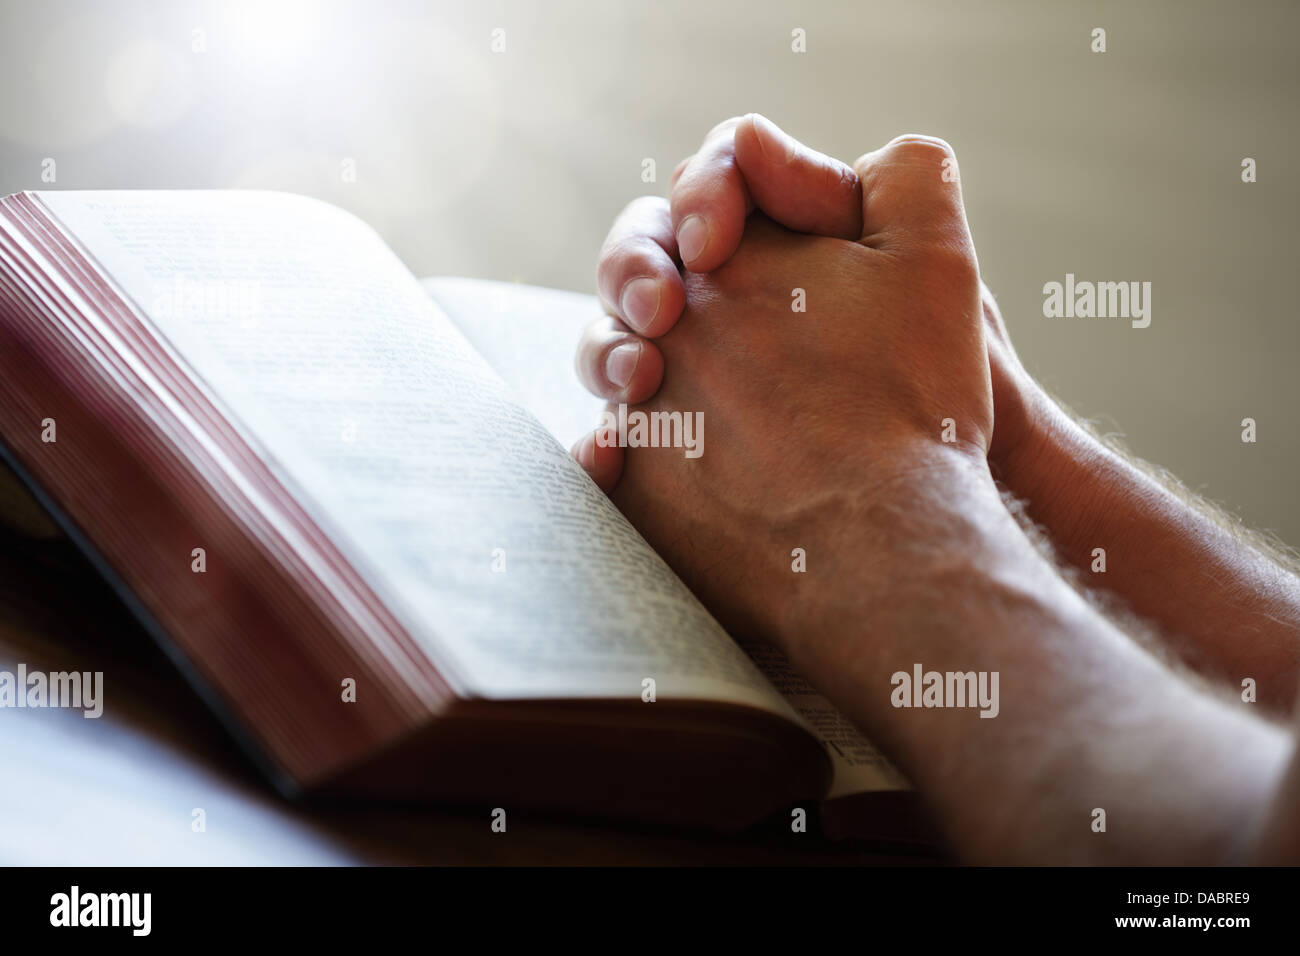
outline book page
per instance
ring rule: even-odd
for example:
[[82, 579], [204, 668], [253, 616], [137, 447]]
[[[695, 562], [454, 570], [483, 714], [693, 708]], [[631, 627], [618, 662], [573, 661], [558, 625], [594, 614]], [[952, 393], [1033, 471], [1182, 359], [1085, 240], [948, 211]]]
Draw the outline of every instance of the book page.
[[907, 780], [845, 716], [792, 668], [783, 653], [775, 647], [744, 641], [743, 646], [774, 686], [808, 724], [827, 749], [833, 768], [833, 779], [826, 798], [833, 799], [855, 793], [887, 790], [910, 789]]
[[590, 393], [579, 383], [574, 370], [574, 352], [584, 327], [604, 313], [595, 296], [516, 283], [454, 277], [422, 279], [423, 286], [475, 349], [502, 378], [520, 404], [535, 415], [566, 449], [596, 426], [606, 403]]
[[654, 679], [657, 698], [708, 698], [753, 704], [798, 720], [744, 654], [468, 343], [375, 233], [348, 213], [314, 200], [283, 193], [169, 191], [161, 192], [41, 192], [37, 196], [213, 394], [246, 441], [327, 532], [463, 697], [641, 697], [644, 679]]
[[[530, 410], [568, 446], [593, 426], [604, 403], [589, 394], [571, 371], [575, 346], [584, 326], [602, 313], [595, 296], [498, 282], [449, 277], [423, 280], [426, 289]], [[851, 722], [790, 667], [784, 655], [774, 647], [741, 640], [741, 645], [776, 689], [806, 721], [826, 749], [832, 763], [834, 776], [829, 799], [855, 793], [909, 788], [906, 780]]]

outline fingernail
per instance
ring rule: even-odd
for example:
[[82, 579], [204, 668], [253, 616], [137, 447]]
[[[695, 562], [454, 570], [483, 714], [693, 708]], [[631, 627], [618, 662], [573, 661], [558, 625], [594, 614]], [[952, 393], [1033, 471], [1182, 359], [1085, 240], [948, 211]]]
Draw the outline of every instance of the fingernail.
[[640, 343], [624, 343], [611, 350], [606, 359], [605, 368], [607, 380], [620, 390], [626, 388], [631, 380], [640, 358], [641, 348]]
[[794, 158], [795, 150], [794, 140], [780, 131], [778, 127], [759, 114], [751, 114], [751, 121], [758, 139], [760, 147], [764, 155], [770, 160], [778, 160], [784, 163], [788, 163]]
[[657, 316], [660, 302], [660, 285], [657, 279], [649, 277], [639, 277], [628, 282], [621, 293], [620, 306], [626, 321], [636, 329], [643, 332], [649, 328]]
[[690, 215], [680, 225], [676, 233], [680, 256], [685, 263], [689, 263], [698, 258], [707, 245], [709, 237], [708, 223], [699, 215]]

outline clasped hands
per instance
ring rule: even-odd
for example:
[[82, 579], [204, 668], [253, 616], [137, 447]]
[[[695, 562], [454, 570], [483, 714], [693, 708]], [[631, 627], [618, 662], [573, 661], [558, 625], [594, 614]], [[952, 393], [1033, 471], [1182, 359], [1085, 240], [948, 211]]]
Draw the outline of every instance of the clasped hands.
[[[806, 580], [791, 576], [791, 553], [801, 547], [823, 582], [845, 565], [894, 559], [892, 549], [863, 547], [873, 528], [893, 536], [922, 528], [907, 516], [933, 493], [990, 495], [989, 454], [1018, 446], [1029, 382], [1008, 343], [996, 306], [980, 281], [974, 244], [967, 226], [955, 154], [945, 141], [925, 136], [901, 136], [849, 166], [804, 147], [762, 117], [751, 115], [721, 123], [674, 173], [671, 199], [641, 197], [621, 213], [602, 249], [596, 278], [607, 315], [588, 328], [578, 349], [577, 368], [584, 385], [611, 403], [704, 415], [709, 452], [696, 461], [619, 447], [614, 435], [594, 431], [573, 448], [578, 461], [724, 623], [789, 646], [792, 615], [805, 614]], [[896, 542], [911, 550], [925, 542]]]
[[[1295, 738], [1273, 722], [1294, 708], [1300, 671], [1300, 579], [1289, 562], [1176, 485], [1098, 440], [1044, 393], [1022, 367], [979, 269], [952, 147], [930, 136], [902, 136], [848, 165], [804, 147], [762, 117], [750, 115], [718, 125], [674, 175], [670, 199], [640, 198], [621, 213], [601, 251], [596, 279], [607, 314], [585, 331], [576, 356], [581, 381], [613, 405], [703, 416], [708, 451], [694, 460], [670, 449], [623, 448], [606, 427], [577, 442], [572, 454], [729, 631], [776, 643], [808, 679], [907, 773], [963, 857], [986, 862], [1214, 862], [1298, 858], [1300, 831], [1293, 809], [1300, 782]], [[944, 707], [898, 711], [890, 699], [891, 674], [916, 668], [999, 674], [1003, 700], [995, 720]], [[1110, 815], [1116, 838], [1095, 827], [1098, 808]], [[1240, 695], [1244, 677], [1259, 697]]]

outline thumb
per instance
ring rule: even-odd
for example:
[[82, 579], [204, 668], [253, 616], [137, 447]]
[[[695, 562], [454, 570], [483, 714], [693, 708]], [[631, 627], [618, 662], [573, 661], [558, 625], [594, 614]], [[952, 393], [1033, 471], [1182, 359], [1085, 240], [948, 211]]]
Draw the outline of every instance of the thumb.
[[774, 221], [791, 230], [836, 238], [857, 239], [861, 236], [862, 201], [858, 177], [850, 167], [838, 160], [807, 147], [759, 114], [751, 113], [737, 125], [734, 134], [735, 159], [756, 207]]
[[965, 214], [955, 154], [951, 146], [942, 139], [914, 134], [897, 137], [880, 149], [859, 158], [854, 164], [862, 189], [862, 240], [875, 247], [912, 246], [918, 243], [937, 243], [974, 251]]

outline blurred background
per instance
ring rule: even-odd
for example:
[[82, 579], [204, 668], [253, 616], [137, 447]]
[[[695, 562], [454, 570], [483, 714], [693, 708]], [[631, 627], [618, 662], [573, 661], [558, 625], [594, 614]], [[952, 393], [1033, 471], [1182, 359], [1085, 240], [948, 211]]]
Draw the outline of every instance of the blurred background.
[[[716, 122], [736, 113], [762, 111], [805, 142], [848, 161], [901, 132], [933, 133], [955, 144], [981, 264], [1025, 364], [1058, 396], [1247, 521], [1300, 546], [1297, 331], [1295, 250], [1299, 3], [1291, 2], [817, 2], [459, 2], [266, 0], [90, 3], [70, 0], [6, 0], [0, 13], [0, 192], [46, 188], [271, 188], [310, 194], [346, 207], [371, 223], [418, 275], [462, 275], [592, 291], [594, 255], [614, 214], [637, 193], [664, 193], [673, 168]], [[1138, 331], [1122, 320], [1045, 319], [1042, 287], [1069, 272], [1081, 279], [1152, 282], [1152, 324]], [[1245, 417], [1257, 420], [1258, 443], [1240, 441]], [[1245, 157], [1258, 163], [1258, 183], [1241, 182]], [[1106, 53], [1093, 53], [1092, 30], [1106, 30]], [[642, 182], [645, 159], [655, 160], [657, 182]], [[791, 51], [795, 29], [804, 30], [806, 53]]]

